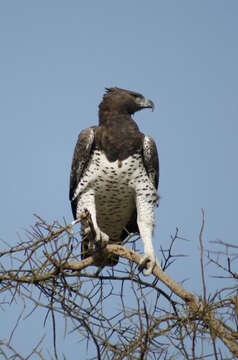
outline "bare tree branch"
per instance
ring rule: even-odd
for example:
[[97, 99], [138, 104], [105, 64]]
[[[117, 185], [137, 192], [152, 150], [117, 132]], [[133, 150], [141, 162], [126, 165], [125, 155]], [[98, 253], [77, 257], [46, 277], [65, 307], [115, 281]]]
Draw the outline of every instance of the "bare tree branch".
[[[5, 310], [7, 304], [22, 300], [23, 306], [7, 342], [0, 342], [0, 354], [18, 359], [24, 358], [15, 350], [12, 343], [16, 334], [16, 330], [23, 318], [30, 301], [34, 308], [25, 316], [30, 317], [32, 313], [41, 309], [46, 310], [45, 323], [51, 315], [54, 354], [49, 357], [59, 360], [60, 356], [57, 347], [57, 334], [56, 313], [63, 316], [67, 324], [64, 329], [78, 333], [81, 342], [94, 345], [95, 355], [92, 359], [161, 359], [166, 360], [179, 357], [189, 359], [228, 359], [222, 355], [224, 349], [228, 349], [231, 355], [230, 359], [238, 358], [238, 327], [237, 284], [217, 291], [207, 298], [206, 277], [204, 266], [203, 234], [204, 226], [204, 211], [202, 211], [202, 223], [199, 235], [203, 296], [198, 297], [156, 266], [153, 271], [153, 276], [145, 278], [138, 268], [142, 258], [137, 249], [137, 242], [130, 238], [127, 245], [109, 244], [94, 255], [79, 262], [81, 250], [78, 234], [73, 232], [74, 223], [63, 226], [57, 222], [48, 224], [38, 216], [36, 224], [27, 234], [28, 240], [1, 252], [0, 279], [0, 290], [5, 296], [0, 309]], [[107, 256], [113, 254], [120, 256], [120, 264], [113, 268], [106, 268], [100, 271], [92, 272], [92, 266], [98, 263], [98, 257]], [[177, 256], [172, 254], [173, 244], [181, 239], [176, 230], [167, 251], [163, 250], [164, 268], [172, 265]], [[226, 266], [220, 263], [218, 258], [213, 259], [210, 251], [208, 258], [211, 264], [217, 266], [229, 275], [232, 280], [236, 281], [230, 264]], [[33, 356], [44, 359], [39, 347], [43, 338], [28, 356], [29, 360]]]

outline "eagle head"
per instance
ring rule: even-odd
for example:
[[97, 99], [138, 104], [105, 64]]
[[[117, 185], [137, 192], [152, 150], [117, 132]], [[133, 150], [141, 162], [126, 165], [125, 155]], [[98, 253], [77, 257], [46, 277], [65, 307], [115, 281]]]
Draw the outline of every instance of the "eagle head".
[[131, 115], [138, 111], [143, 109], [148, 108], [154, 109], [154, 103], [150, 100], [145, 98], [142, 94], [128, 90], [116, 87], [111, 88], [106, 88], [106, 92], [103, 98], [103, 100], [99, 106], [99, 112], [109, 111], [110, 112], [116, 112], [120, 114], [127, 114]]

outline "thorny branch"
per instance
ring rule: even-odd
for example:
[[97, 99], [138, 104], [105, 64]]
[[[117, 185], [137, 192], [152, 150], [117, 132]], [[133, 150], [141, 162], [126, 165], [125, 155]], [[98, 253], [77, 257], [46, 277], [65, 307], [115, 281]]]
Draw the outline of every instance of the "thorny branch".
[[[95, 359], [171, 359], [177, 357], [192, 359], [223, 359], [224, 348], [229, 349], [231, 359], [238, 357], [238, 315], [237, 286], [217, 291], [213, 296], [207, 297], [204, 266], [203, 232], [204, 228], [204, 212], [202, 212], [202, 224], [199, 235], [203, 296], [198, 298], [166, 273], [155, 266], [151, 278], [145, 278], [138, 268], [141, 258], [137, 248], [137, 238], [128, 237], [126, 244], [120, 245], [111, 244], [100, 250], [97, 256], [105, 256], [110, 253], [120, 256], [120, 264], [113, 268], [105, 268], [98, 272], [92, 266], [95, 262], [94, 256], [80, 261], [80, 238], [75, 226], [78, 221], [62, 225], [57, 222], [50, 224], [38, 217], [35, 225], [27, 234], [28, 240], [0, 252], [0, 291], [5, 294], [5, 299], [1, 306], [5, 309], [7, 304], [22, 298], [24, 306], [17, 320], [8, 342], [0, 341], [0, 354], [18, 359], [24, 358], [12, 347], [13, 335], [30, 300], [34, 305], [34, 310], [42, 308], [46, 310], [46, 319], [50, 313], [53, 327], [53, 337], [54, 359], [61, 359], [57, 347], [57, 330], [55, 313], [61, 314], [71, 324], [68, 329], [78, 333], [81, 341], [95, 348]], [[185, 240], [178, 236], [178, 229], [173, 237], [167, 251], [161, 249], [165, 269], [172, 265], [175, 259], [182, 255], [173, 255], [173, 247], [176, 241]], [[210, 262], [229, 274], [234, 281], [237, 279], [231, 265], [232, 259], [224, 266], [209, 253], [208, 258]], [[37, 355], [40, 360], [44, 358], [39, 348], [42, 339], [27, 358]]]

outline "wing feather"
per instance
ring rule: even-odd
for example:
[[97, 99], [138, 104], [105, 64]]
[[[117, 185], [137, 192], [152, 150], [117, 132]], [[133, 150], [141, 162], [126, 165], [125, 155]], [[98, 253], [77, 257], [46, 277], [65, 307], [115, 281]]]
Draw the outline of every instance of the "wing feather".
[[70, 187], [69, 196], [71, 203], [74, 218], [76, 218], [76, 212], [77, 198], [74, 199], [75, 189], [76, 191], [77, 186], [80, 181], [84, 171], [90, 159], [91, 152], [93, 147], [95, 134], [95, 130], [96, 126], [93, 126], [82, 131], [79, 135], [74, 151], [72, 163], [71, 167], [70, 180]]
[[156, 189], [158, 189], [159, 179], [159, 161], [157, 149], [156, 145], [152, 137], [150, 136], [144, 136], [143, 145], [143, 155], [144, 165], [146, 169], [148, 175]]

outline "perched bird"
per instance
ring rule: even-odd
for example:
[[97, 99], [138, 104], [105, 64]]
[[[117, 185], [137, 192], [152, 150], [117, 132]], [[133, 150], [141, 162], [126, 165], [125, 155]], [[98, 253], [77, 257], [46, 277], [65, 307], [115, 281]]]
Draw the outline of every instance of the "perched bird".
[[[81, 217], [87, 211], [90, 215], [92, 224], [91, 228], [85, 219], [81, 222], [82, 243], [82, 259], [92, 255], [97, 255], [99, 248], [109, 243], [115, 243], [119, 244], [131, 233], [139, 233], [144, 245], [144, 255], [140, 265], [141, 268], [147, 267], [146, 275], [150, 274], [156, 264], [160, 265], [155, 255], [152, 240], [153, 230], [155, 221], [154, 208], [158, 201], [157, 193], [159, 174], [159, 164], [157, 150], [154, 140], [140, 132], [138, 126], [131, 116], [138, 111], [147, 108], [154, 108], [153, 102], [147, 99], [141, 94], [116, 87], [107, 89], [99, 106], [99, 125], [87, 128], [80, 133], [75, 148], [72, 163], [70, 178], [70, 198], [74, 219]], [[108, 256], [101, 255], [96, 265], [101, 266], [115, 266], [118, 261], [118, 256]]]

